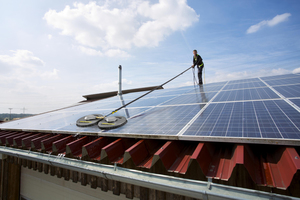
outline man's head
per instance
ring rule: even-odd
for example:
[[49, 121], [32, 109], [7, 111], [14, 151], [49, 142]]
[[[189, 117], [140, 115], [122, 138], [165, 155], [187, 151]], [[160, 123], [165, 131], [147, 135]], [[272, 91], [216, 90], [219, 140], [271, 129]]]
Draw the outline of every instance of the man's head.
[[195, 56], [197, 56], [197, 50], [193, 50], [194, 57]]

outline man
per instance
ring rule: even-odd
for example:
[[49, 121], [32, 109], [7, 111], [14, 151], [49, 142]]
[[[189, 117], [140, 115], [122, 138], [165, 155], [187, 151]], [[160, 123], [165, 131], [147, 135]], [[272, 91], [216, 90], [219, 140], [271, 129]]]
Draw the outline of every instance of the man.
[[202, 58], [201, 56], [197, 54], [197, 50], [194, 50], [193, 53], [194, 54], [193, 59], [193, 63], [192, 67], [193, 69], [196, 65], [198, 69], [198, 75], [199, 85], [202, 85], [203, 84], [202, 79], [202, 72], [204, 65], [203, 60], [202, 62]]

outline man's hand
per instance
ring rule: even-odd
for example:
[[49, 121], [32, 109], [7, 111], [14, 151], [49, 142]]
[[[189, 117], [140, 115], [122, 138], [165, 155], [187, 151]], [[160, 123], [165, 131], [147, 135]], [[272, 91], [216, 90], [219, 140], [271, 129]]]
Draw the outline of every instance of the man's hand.
[[194, 65], [190, 66], [193, 68], [196, 66]]

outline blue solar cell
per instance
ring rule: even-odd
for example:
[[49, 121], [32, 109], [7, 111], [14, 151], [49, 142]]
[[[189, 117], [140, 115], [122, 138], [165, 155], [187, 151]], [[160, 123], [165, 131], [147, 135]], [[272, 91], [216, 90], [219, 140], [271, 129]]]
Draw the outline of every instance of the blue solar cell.
[[[298, 130], [300, 130], [300, 113], [295, 109], [288, 104], [284, 101], [276, 101], [276, 103], [280, 108], [290, 120], [295, 127], [297, 127]], [[297, 133], [293, 133], [297, 135], [297, 136], [290, 137], [292, 136], [290, 135], [289, 134], [289, 138], [300, 138], [300, 134], [296, 132]], [[292, 125], [291, 127], [293, 127]]]
[[[223, 85], [213, 85], [207, 84], [209, 85], [203, 85], [203, 89], [207, 92], [218, 91], [225, 85], [221, 84]], [[196, 89], [197, 90], [199, 86], [197, 86]]]
[[[176, 97], [178, 96], [163, 96], [161, 97], [156, 97], [148, 98], [144, 98], [129, 105], [128, 107], [137, 107], [152, 106], [156, 106], [165, 102], [175, 98]], [[126, 102], [127, 103], [130, 101]]]
[[216, 123], [218, 114], [220, 112], [216, 112], [215, 109], [218, 111], [222, 108], [220, 107], [225, 105], [223, 104], [212, 104], [208, 106], [204, 111], [188, 129], [184, 134], [185, 135], [191, 135], [196, 136], [194, 135], [203, 136], [208, 136], [210, 135], [215, 123]]
[[207, 93], [199, 93], [189, 94], [181, 95], [172, 99], [171, 100], [164, 103], [161, 105], [169, 105], [186, 104], [201, 103], [205, 103], [209, 101], [214, 95], [215, 97], [216, 92], [211, 92]]
[[299, 107], [300, 107], [300, 99], [290, 99], [290, 101], [291, 101]]
[[213, 101], [213, 102], [232, 101], [250, 100], [265, 99], [270, 99], [279, 98], [279, 96], [270, 89], [268, 88], [255, 88], [253, 89], [233, 90], [225, 91], [221, 91], [216, 97]]
[[265, 106], [268, 111], [272, 117], [273, 120], [281, 134], [283, 138], [298, 139], [300, 138], [300, 134], [299, 130], [300, 126], [299, 120], [300, 120], [299, 114], [297, 111], [284, 101], [272, 101], [268, 102], [265, 102]]
[[220, 114], [215, 113], [217, 114], [216, 119], [217, 119], [215, 124], [214, 125], [212, 130], [210, 136], [225, 136], [227, 131], [229, 122], [230, 122], [232, 111], [234, 105], [232, 104], [220, 104], [219, 109], [218, 106], [216, 111], [220, 112], [218, 113]]
[[148, 111], [143, 113], [138, 116], [128, 120], [127, 124], [117, 129], [106, 131], [112, 133], [136, 134], [147, 135], [176, 135], [203, 107], [205, 105], [189, 105], [187, 106], [180, 106], [160, 107], [156, 107]]
[[160, 94], [162, 95], [158, 95], [161, 96], [176, 95], [179, 95], [187, 93], [192, 91], [192, 88], [189, 89], [179, 90], [177, 90], [170, 91]]
[[262, 101], [244, 102], [226, 103], [210, 104], [188, 129], [186, 131], [183, 135], [205, 136], [241, 137], [279, 138], [300, 139], [300, 116], [298, 112], [283, 100], [273, 100], [269, 101]]
[[266, 80], [265, 82], [271, 86], [287, 85], [296, 84], [300, 84], [300, 77], [295, 77], [297, 78], [282, 79]]
[[242, 103], [242, 117], [243, 115], [242, 122], [243, 131], [242, 133], [242, 137], [261, 137], [261, 136], [258, 123], [257, 124], [257, 119], [255, 110], [253, 104], [253, 102], [249, 102], [245, 103]]
[[260, 137], [260, 133], [257, 122], [255, 112], [253, 108], [252, 102], [242, 103], [244, 102], [238, 102], [234, 103], [230, 103], [210, 104], [207, 108], [196, 120], [188, 129], [184, 134], [185, 135], [209, 136], [246, 137]]
[[[256, 114], [258, 122], [260, 128], [261, 136], [264, 138], [282, 138], [282, 137], [273, 120], [269, 111], [266, 107], [265, 104], [269, 104], [271, 102], [267, 102], [257, 101], [258, 102], [253, 102], [253, 104]], [[277, 111], [279, 110], [278, 108]]]
[[300, 84], [296, 85], [281, 86], [273, 87], [274, 89], [284, 96], [288, 98], [295, 97], [300, 97]]
[[250, 78], [248, 79], [234, 80], [228, 82], [228, 84], [236, 84], [250, 82], [259, 82], [261, 81], [257, 78]]
[[259, 80], [260, 81], [253, 82], [249, 82], [234, 84], [229, 84], [224, 87], [223, 90], [241, 89], [248, 88], [266, 87], [266, 85], [262, 82]]

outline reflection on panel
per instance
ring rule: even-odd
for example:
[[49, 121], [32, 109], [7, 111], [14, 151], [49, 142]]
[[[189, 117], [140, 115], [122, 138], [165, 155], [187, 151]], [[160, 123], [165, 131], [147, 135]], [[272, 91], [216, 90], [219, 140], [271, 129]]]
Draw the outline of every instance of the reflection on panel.
[[287, 85], [296, 84], [300, 84], [300, 77], [296, 77], [298, 78], [281, 79], [270, 80], [264, 81], [271, 86], [276, 86]]
[[203, 103], [207, 103], [212, 98], [216, 95], [216, 92], [211, 92], [207, 93], [198, 93], [182, 95], [172, 99], [173, 100], [168, 101], [161, 105], [173, 105], [186, 104]]
[[261, 81], [257, 78], [252, 78], [248, 79], [236, 80], [229, 81], [228, 85], [229, 84], [237, 84], [251, 82], [259, 82]]
[[266, 87], [266, 86], [263, 82], [259, 81], [255, 81], [257, 82], [249, 82], [234, 84], [229, 84], [224, 87], [223, 90], [230, 90], [237, 89], [252, 88], [262, 87]]
[[268, 88], [256, 88], [254, 89], [234, 90], [225, 91], [221, 91], [216, 97], [213, 101], [213, 102], [232, 101], [250, 100], [265, 99], [272, 99], [279, 98], [279, 96], [270, 89]]
[[274, 89], [284, 96], [288, 98], [295, 97], [300, 97], [300, 84], [296, 85], [282, 86], [274, 87]]
[[173, 106], [167, 107], [157, 107], [150, 110], [140, 115], [133, 118], [129, 119], [126, 125], [121, 127], [117, 129], [107, 131], [111, 133], [116, 133], [150, 135], [176, 135], [204, 106], [205, 105], [200, 105]]
[[[54, 130], [63, 131], [82, 132], [99, 132], [100, 130], [97, 125], [90, 127], [77, 127], [76, 124], [76, 120], [83, 116], [90, 114], [94, 114], [92, 113], [79, 113], [75, 116], [71, 118], [67, 118], [71, 120], [66, 122], [69, 122], [60, 127], [58, 127]], [[110, 116], [127, 116], [134, 117], [144, 112], [150, 108], [136, 108], [126, 109], [124, 108], [112, 115]], [[95, 113], [105, 115], [109, 113], [108, 110], [101, 110]]]
[[300, 107], [300, 99], [290, 99], [290, 101], [291, 101], [296, 105], [299, 107]]
[[[172, 99], [178, 96], [161, 96], [163, 97], [159, 97], [145, 98], [141, 99], [129, 105], [128, 107], [137, 107], [152, 106], [156, 106]], [[127, 101], [126, 103], [128, 103]]]

